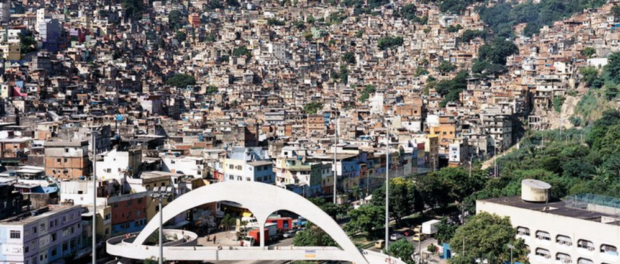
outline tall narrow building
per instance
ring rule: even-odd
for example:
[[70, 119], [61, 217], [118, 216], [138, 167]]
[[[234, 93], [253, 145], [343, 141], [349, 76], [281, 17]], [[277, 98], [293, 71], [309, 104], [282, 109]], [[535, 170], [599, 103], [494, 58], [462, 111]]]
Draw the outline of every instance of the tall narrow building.
[[9, 0], [0, 0], [0, 23], [9, 23], [10, 21], [10, 9], [11, 1]]

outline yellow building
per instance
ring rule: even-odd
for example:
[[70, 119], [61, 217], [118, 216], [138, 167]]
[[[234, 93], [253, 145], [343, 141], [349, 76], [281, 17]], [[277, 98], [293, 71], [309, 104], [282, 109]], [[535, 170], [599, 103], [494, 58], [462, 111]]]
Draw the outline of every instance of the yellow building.
[[5, 44], [0, 44], [0, 50], [2, 53], [2, 57], [6, 60], [13, 61], [17, 61], [21, 59], [21, 52], [20, 43], [7, 43]]

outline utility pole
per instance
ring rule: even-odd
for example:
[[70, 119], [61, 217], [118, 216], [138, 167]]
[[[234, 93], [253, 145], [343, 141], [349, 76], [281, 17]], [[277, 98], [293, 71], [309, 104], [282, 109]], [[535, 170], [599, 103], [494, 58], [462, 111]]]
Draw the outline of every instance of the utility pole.
[[389, 141], [390, 126], [388, 121], [386, 118], [386, 129], [387, 127], [386, 136], [386, 180], [385, 185], [386, 183], [385, 199], [386, 203], [385, 214], [385, 245], [386, 253], [389, 249], [389, 157]]
[[96, 225], [97, 209], [96, 205], [97, 193], [97, 188], [96, 165], [96, 134], [97, 132], [93, 130], [91, 133], [92, 141], [92, 148], [93, 158], [92, 165], [93, 173], [92, 171], [93, 183], [93, 208], [92, 231], [92, 264], [96, 264], [96, 251], [97, 247], [96, 242]]
[[338, 134], [338, 119], [336, 119], [336, 120], [334, 136], [334, 165], [333, 178], [334, 176], [333, 185], [333, 203], [337, 205], [337, 154]]
[[469, 167], [469, 178], [471, 178], [472, 170], [472, 164], [473, 156], [470, 156]]

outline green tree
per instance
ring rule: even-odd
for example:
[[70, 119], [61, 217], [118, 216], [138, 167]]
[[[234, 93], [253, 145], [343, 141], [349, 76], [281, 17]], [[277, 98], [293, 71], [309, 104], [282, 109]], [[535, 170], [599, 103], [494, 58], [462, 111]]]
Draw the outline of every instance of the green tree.
[[271, 18], [269, 19], [268, 20], [268, 25], [282, 26], [285, 25], [285, 22], [275, 18]]
[[122, 0], [121, 3], [121, 7], [127, 17], [134, 19], [138, 19], [141, 18], [144, 9], [142, 0]]
[[218, 87], [211, 85], [209, 85], [206, 90], [206, 94], [210, 95], [215, 94], [217, 94], [219, 90], [218, 91]]
[[178, 41], [181, 42], [185, 41], [187, 37], [186, 33], [181, 31], [177, 31], [175, 36]]
[[565, 98], [563, 97], [557, 97], [553, 98], [553, 107], [556, 112], [560, 113], [561, 111], [562, 106], [565, 100]]
[[424, 67], [418, 67], [416, 68], [416, 72], [415, 76], [417, 77], [418, 76], [430, 74], [429, 73]]
[[320, 110], [323, 108], [323, 103], [316, 101], [314, 101], [309, 103], [304, 106], [304, 112], [308, 114], [315, 114]]
[[391, 256], [401, 259], [404, 262], [408, 264], [415, 264], [415, 261], [412, 260], [412, 256], [414, 252], [414, 248], [412, 244], [408, 241], [405, 239], [400, 239], [395, 242], [391, 243], [387, 252], [383, 252]]
[[34, 36], [31, 34], [33, 33], [29, 31], [25, 34], [19, 34], [20, 44], [20, 49], [22, 54], [26, 54], [32, 52], [36, 50], [36, 42]]
[[342, 206], [339, 206], [330, 202], [326, 202], [325, 199], [319, 198], [309, 198], [310, 201], [320, 208], [327, 214], [335, 220], [336, 220], [338, 215], [346, 213], [346, 208]]
[[229, 6], [235, 7], [239, 7], [240, 5], [239, 1], [237, 0], [226, 0], [226, 4]]
[[588, 87], [595, 88], [601, 88], [603, 80], [600, 80], [598, 70], [593, 66], [587, 66], [579, 69], [579, 71], [583, 81], [585, 82]]
[[[478, 258], [482, 257], [491, 260], [491, 263], [496, 263], [510, 259], [510, 251], [507, 247], [507, 244], [511, 244], [516, 248], [513, 252], [514, 261], [527, 262], [527, 251], [523, 240], [515, 238], [517, 231], [512, 226], [508, 217], [501, 217], [484, 212], [482, 212], [474, 216], [463, 225], [457, 229], [449, 244], [453, 252], [465, 252], [464, 256], [459, 257], [474, 258]], [[462, 248], [465, 243], [465, 249]]]
[[311, 15], [309, 15], [306, 20], [306, 22], [310, 24], [314, 24], [315, 20], [313, 16]]
[[367, 85], [362, 92], [360, 98], [359, 97], [360, 102], [364, 102], [368, 100], [369, 96], [376, 91], [376, 88], [372, 85]]
[[348, 211], [348, 216], [350, 220], [344, 227], [345, 230], [349, 232], [367, 232], [369, 236], [375, 238], [380, 236], [384, 234], [385, 214], [385, 208], [381, 206], [378, 206], [366, 204], [361, 206], [357, 209]]
[[611, 10], [614, 17], [615, 22], [616, 22], [620, 21], [620, 5], [617, 5], [613, 6]]
[[355, 64], [356, 62], [355, 54], [352, 52], [346, 52], [343, 56], [342, 60], [350, 64]]
[[461, 36], [460, 41], [461, 42], [469, 43], [472, 40], [479, 37], [484, 38], [484, 32], [477, 30], [465, 30]]
[[190, 75], [184, 74], [177, 74], [166, 80], [166, 84], [169, 85], [174, 86], [178, 88], [184, 88], [190, 85], [195, 85], [196, 81], [194, 77]]
[[458, 227], [457, 225], [448, 223], [448, 219], [445, 217], [443, 217], [437, 227], [437, 230], [436, 237], [439, 243], [449, 242], [452, 237], [453, 237], [455, 232]]
[[595, 49], [592, 47], [587, 47], [582, 51], [582, 55], [587, 56], [585, 57], [592, 58], [595, 54], [596, 56], [596, 49]]
[[403, 45], [404, 41], [402, 37], [398, 37], [388, 36], [386, 37], [380, 38], [377, 43], [379, 49], [384, 50], [391, 48], [397, 47]]
[[437, 69], [440, 73], [445, 74], [452, 71], [456, 70], [456, 66], [449, 62], [450, 61], [443, 61], [441, 62]]
[[606, 81], [610, 82], [614, 84], [620, 84], [620, 52], [616, 52], [611, 54], [608, 58], [608, 64], [604, 67], [604, 71], [603, 75]]
[[[400, 226], [402, 219], [406, 216], [408, 216], [416, 210], [423, 210], [422, 200], [417, 192], [415, 185], [411, 179], [399, 178], [394, 179], [390, 179], [389, 194], [389, 211], [390, 215], [396, 222], [397, 226]], [[385, 193], [386, 187], [385, 183], [381, 188], [377, 189], [373, 192], [371, 203], [376, 206], [385, 206]]]
[[247, 48], [246, 46], [240, 46], [242, 47], [238, 47], [233, 50], [233, 55], [234, 57], [238, 57], [245, 56], [249, 58], [250, 56], [251, 58], [251, 53]]
[[356, 34], [357, 39], [358, 38], [361, 38], [365, 32], [364, 30], [358, 30]]
[[412, 4], [408, 4], [402, 7], [400, 13], [401, 17], [402, 17], [409, 20], [413, 20], [417, 19], [416, 13], [417, 11], [417, 7], [414, 5], [416, 4], [410, 3]]
[[177, 29], [181, 27], [184, 21], [184, 17], [180, 11], [178, 10], [172, 10], [168, 15], [168, 20], [169, 24], [173, 29]]
[[306, 230], [297, 233], [294, 238], [293, 243], [294, 246], [337, 246], [337, 243], [326, 233], [321, 229], [312, 223], [308, 222], [306, 226]]

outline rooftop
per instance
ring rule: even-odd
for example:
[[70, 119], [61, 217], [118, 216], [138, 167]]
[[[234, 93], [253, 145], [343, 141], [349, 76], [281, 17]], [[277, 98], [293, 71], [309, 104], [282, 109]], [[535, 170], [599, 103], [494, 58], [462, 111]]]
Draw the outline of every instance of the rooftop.
[[55, 214], [61, 213], [72, 210], [76, 208], [82, 208], [78, 205], [59, 205], [57, 206], [50, 206], [41, 208], [24, 213], [18, 216], [13, 217], [0, 221], [0, 225], [23, 225], [37, 221], [46, 218]]
[[[523, 209], [536, 211], [574, 218], [591, 221], [602, 222], [602, 218], [620, 218], [620, 215], [605, 213], [588, 209], [578, 209], [571, 206], [565, 200], [554, 200], [547, 203], [534, 203], [523, 201], [520, 196], [510, 196], [512, 197], [507, 197], [487, 199], [481, 201], [515, 207]], [[619, 221], [606, 221], [607, 224], [620, 225]]]

